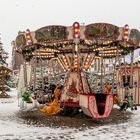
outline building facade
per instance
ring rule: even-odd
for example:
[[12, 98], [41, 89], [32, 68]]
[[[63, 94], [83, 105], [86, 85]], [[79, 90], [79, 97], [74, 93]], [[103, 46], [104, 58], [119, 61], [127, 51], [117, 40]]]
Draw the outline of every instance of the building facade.
[[130, 91], [131, 95], [132, 93], [133, 98], [137, 105], [140, 105], [140, 63], [136, 63], [132, 66], [134, 67], [132, 67], [129, 65], [124, 66], [124, 65], [121, 66], [116, 68], [116, 78], [117, 88], [117, 92], [121, 100], [125, 99], [124, 98], [125, 88], [128, 87], [129, 87]]

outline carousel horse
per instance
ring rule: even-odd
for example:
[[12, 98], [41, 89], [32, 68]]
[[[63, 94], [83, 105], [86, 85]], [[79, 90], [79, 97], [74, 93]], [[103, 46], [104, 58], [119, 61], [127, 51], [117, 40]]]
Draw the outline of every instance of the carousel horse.
[[120, 99], [116, 94], [114, 97], [114, 104], [117, 104], [120, 108], [122, 105], [122, 101]]
[[111, 89], [110, 83], [107, 83], [105, 87], [105, 93], [109, 94]]
[[48, 113], [46, 114], [52, 115], [57, 114], [60, 110], [60, 105], [59, 100], [60, 90], [57, 86], [54, 91], [54, 97], [55, 97], [53, 101], [50, 105], [46, 105], [41, 109], [38, 110], [42, 112], [44, 113]]

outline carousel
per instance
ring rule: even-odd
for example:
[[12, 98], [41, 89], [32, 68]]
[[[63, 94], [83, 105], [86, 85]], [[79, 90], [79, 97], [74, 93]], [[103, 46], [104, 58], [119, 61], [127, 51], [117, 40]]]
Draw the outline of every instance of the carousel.
[[[35, 31], [30, 32], [29, 28], [26, 32], [19, 32], [14, 44], [15, 49], [18, 53], [22, 54], [25, 61], [21, 72], [24, 78], [22, 81], [24, 81], [24, 86], [22, 89], [26, 90], [26, 95], [29, 86], [34, 90], [38, 84], [37, 80], [36, 67], [41, 67], [42, 68], [40, 74], [42, 78], [42, 84], [39, 90], [43, 96], [44, 79], [45, 71], [42, 70], [44, 68], [52, 68], [52, 77], [55, 77], [53, 81], [56, 87], [53, 91], [52, 100], [46, 99], [43, 103], [43, 108], [37, 107], [41, 112], [46, 113], [51, 115], [56, 114], [61, 111], [65, 114], [72, 114], [77, 113], [79, 109], [83, 111], [85, 115], [95, 118], [103, 118], [108, 117], [112, 110], [115, 100], [119, 98], [119, 94], [117, 89], [118, 85], [116, 78], [116, 67], [120, 65], [120, 58], [124, 58], [126, 55], [131, 54], [131, 72], [130, 81], [132, 81], [133, 69], [133, 54], [134, 50], [138, 48], [140, 41], [136, 33], [131, 30], [128, 25], [121, 27], [106, 23], [95, 23], [87, 25], [81, 25], [77, 22], [74, 22], [72, 26], [66, 26], [54, 25], [46, 26]], [[55, 70], [61, 70], [58, 75], [64, 74], [64, 82], [60, 83], [62, 77], [56, 78]], [[106, 63], [108, 59], [113, 68], [111, 71], [107, 71]], [[39, 105], [32, 106], [32, 100], [29, 107], [23, 108], [29, 110]], [[100, 60], [97, 66], [101, 68], [95, 71], [96, 61], [98, 59]], [[49, 66], [47, 62], [51, 61], [55, 62], [59, 67], [55, 65], [51, 65]], [[19, 90], [19, 98], [23, 99], [21, 95], [21, 90]], [[32, 68], [31, 73], [27, 68], [27, 66]], [[49, 83], [48, 79], [50, 79], [48, 75], [46, 75], [48, 84]], [[33, 97], [32, 99], [38, 100]], [[45, 97], [48, 98], [47, 94]], [[91, 71], [92, 67], [94, 69]], [[131, 34], [133, 33], [133, 37]]]

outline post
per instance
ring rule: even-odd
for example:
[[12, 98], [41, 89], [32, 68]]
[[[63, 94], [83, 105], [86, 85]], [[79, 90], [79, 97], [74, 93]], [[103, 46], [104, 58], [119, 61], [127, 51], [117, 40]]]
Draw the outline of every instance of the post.
[[127, 82], [127, 80], [126, 67], [125, 56], [123, 56], [124, 62], [124, 66], [125, 78], [124, 83], [125, 81], [124, 86], [124, 94], [126, 89], [125, 87]]
[[26, 60], [24, 60], [24, 66], [23, 64], [24, 74], [24, 81], [25, 87], [27, 90], [27, 69]]
[[[130, 76], [130, 80], [131, 92], [131, 96], [133, 93], [133, 61], [134, 55], [134, 51], [132, 51], [131, 54], [131, 67]], [[133, 96], [133, 98], [134, 98], [134, 97]]]
[[36, 87], [36, 65], [37, 61], [36, 63], [37, 60], [35, 55], [35, 60], [33, 69], [34, 79], [34, 83], [33, 84], [35, 90]]
[[[101, 93], [103, 93], [103, 58], [101, 53], [101, 79], [100, 79], [100, 82], [101, 82]], [[101, 52], [102, 53], [102, 52]]]

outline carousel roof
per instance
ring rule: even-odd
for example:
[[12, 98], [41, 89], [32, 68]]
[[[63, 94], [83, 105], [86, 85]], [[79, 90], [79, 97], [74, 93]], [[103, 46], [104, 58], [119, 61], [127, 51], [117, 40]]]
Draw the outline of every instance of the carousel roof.
[[75, 31], [78, 31], [78, 35], [75, 39], [74, 34], [75, 30], [74, 23], [73, 26], [51, 25], [43, 27], [34, 31], [27, 30], [26, 32], [19, 32], [19, 33], [14, 42], [14, 46], [19, 52], [23, 54], [24, 58], [27, 60], [29, 60], [34, 57], [45, 59], [50, 59], [58, 56], [56, 55], [58, 54], [73, 53], [75, 45], [78, 45], [78, 49], [80, 53], [93, 53], [97, 56], [101, 56], [105, 58], [109, 58], [127, 54], [131, 52], [140, 46], [140, 32], [136, 29], [129, 29], [129, 28], [128, 24], [123, 27], [118, 27], [118, 26], [106, 23], [92, 23], [92, 24], [81, 26], [79, 24], [79, 28]]

